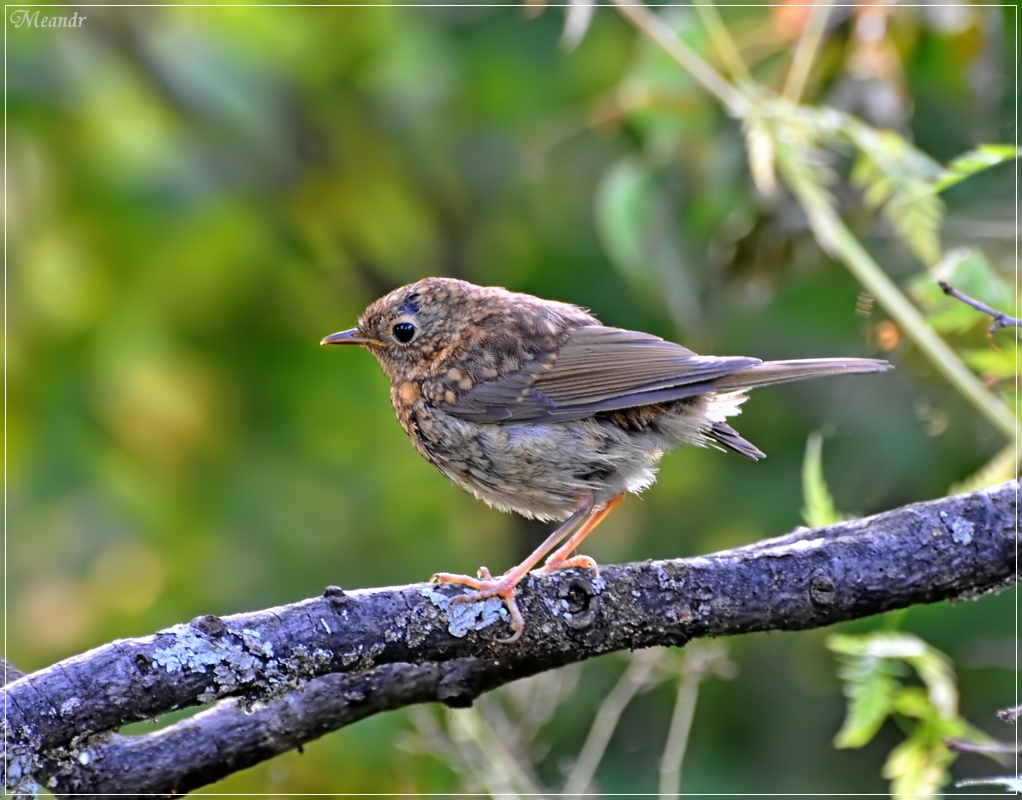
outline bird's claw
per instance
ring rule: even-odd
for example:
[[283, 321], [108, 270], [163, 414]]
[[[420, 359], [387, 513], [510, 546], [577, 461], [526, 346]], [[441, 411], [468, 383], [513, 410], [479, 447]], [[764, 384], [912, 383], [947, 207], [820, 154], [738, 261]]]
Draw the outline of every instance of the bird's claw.
[[486, 568], [481, 566], [478, 578], [450, 573], [437, 573], [432, 576], [431, 582], [460, 584], [469, 587], [473, 591], [450, 598], [449, 603], [456, 604], [472, 602], [498, 597], [503, 601], [511, 617], [512, 636], [506, 639], [497, 639], [501, 643], [511, 643], [520, 638], [524, 627], [524, 618], [517, 606], [515, 598], [515, 588], [518, 581], [505, 578], [494, 580]]

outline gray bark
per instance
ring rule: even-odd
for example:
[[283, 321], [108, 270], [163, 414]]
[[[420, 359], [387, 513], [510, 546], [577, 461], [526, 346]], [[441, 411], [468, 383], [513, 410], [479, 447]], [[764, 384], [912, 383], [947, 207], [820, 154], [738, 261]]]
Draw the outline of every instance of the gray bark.
[[[985, 490], [923, 503], [819, 529], [799, 529], [786, 536], [702, 557], [601, 567], [601, 578], [574, 569], [547, 576], [530, 575], [519, 588], [519, 603], [527, 620], [523, 637], [511, 646], [496, 641], [510, 633], [499, 600], [446, 606], [462, 588], [424, 585], [346, 592], [331, 586], [321, 596], [282, 607], [228, 617], [207, 616], [143, 637], [113, 642], [8, 683], [3, 689], [6, 714], [5, 785], [14, 790], [36, 781], [57, 794], [165, 794], [191, 791], [370, 715], [416, 703], [439, 702], [455, 707], [469, 705], [481, 693], [511, 681], [611, 651], [663, 645], [681, 646], [692, 639], [761, 631], [815, 628], [917, 604], [974, 597], [1018, 582], [1018, 481]], [[131, 737], [112, 733], [121, 726], [181, 707], [213, 703], [213, 707], [159, 732]]]

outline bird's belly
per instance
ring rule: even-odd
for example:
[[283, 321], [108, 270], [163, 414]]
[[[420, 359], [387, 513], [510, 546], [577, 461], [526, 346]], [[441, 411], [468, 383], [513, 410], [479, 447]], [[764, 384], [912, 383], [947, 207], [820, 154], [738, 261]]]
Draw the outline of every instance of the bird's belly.
[[597, 504], [627, 491], [640, 492], [655, 481], [654, 465], [662, 453], [661, 444], [652, 437], [629, 435], [614, 425], [592, 419], [552, 423], [514, 424], [484, 424], [467, 422], [433, 409], [429, 415], [418, 418], [412, 438], [420, 452], [452, 481], [494, 507], [541, 519], [565, 519], [577, 506], [581, 498], [591, 493]]

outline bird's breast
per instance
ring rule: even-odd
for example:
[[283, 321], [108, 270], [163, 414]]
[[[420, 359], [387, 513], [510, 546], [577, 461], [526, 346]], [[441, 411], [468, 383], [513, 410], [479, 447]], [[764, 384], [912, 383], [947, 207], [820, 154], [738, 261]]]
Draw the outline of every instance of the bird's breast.
[[444, 475], [472, 494], [497, 508], [543, 519], [564, 519], [576, 508], [580, 498], [591, 493], [599, 503], [627, 490], [639, 491], [653, 481], [653, 465], [661, 453], [654, 443], [627, 434], [616, 426], [591, 419], [563, 423], [493, 424], [464, 421], [427, 402], [419, 387], [403, 388], [399, 383], [391, 393], [401, 424], [418, 451]]

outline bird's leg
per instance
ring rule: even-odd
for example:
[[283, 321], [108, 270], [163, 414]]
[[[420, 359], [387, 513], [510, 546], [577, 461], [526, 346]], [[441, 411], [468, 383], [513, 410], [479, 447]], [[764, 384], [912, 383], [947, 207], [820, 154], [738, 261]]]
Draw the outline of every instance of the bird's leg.
[[516, 586], [541, 559], [580, 524], [589, 525], [594, 505], [592, 495], [586, 495], [571, 516], [522, 562], [497, 579], [493, 579], [485, 567], [480, 568], [478, 577], [448, 573], [435, 573], [430, 580], [439, 583], [455, 583], [467, 586], [475, 591], [451, 598], [450, 603], [472, 602], [498, 596], [505, 602], [512, 619], [511, 626], [514, 633], [509, 639], [499, 641], [509, 643], [519, 639], [524, 626], [524, 619], [516, 604], [514, 594]]
[[593, 569], [598, 578], [599, 568], [595, 560], [588, 556], [582, 555], [567, 557], [581, 542], [624, 498], [624, 492], [606, 502], [596, 509], [566, 543], [550, 555], [543, 566], [536, 572], [545, 573], [572, 567]]

